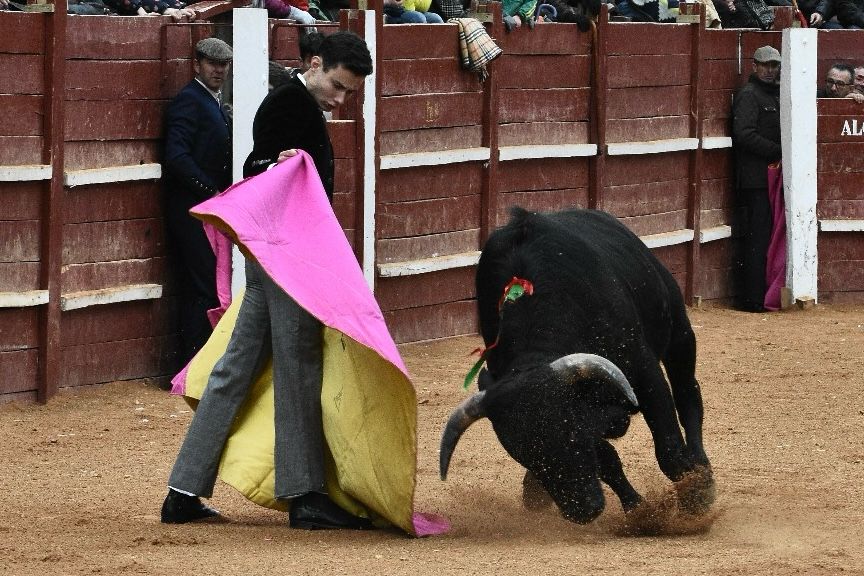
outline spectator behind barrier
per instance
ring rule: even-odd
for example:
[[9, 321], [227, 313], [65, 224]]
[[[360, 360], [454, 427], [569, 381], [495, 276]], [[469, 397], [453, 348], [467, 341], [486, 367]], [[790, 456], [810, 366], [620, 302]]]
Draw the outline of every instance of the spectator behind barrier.
[[859, 103], [864, 103], [864, 95], [855, 90], [855, 69], [849, 64], [839, 62], [833, 64], [826, 74], [825, 86], [817, 91], [817, 97], [822, 98], [849, 98], [854, 100]]
[[860, 65], [855, 67], [854, 72], [855, 73], [854, 80], [854, 86], [856, 91], [860, 93], [864, 94], [864, 65]]
[[431, 11], [431, 4], [432, 0], [384, 0], [383, 12], [385, 24], [406, 24], [443, 23], [441, 16]]
[[852, 29], [864, 29], [864, 0], [836, 0], [837, 20], [843, 28]]
[[822, 29], [839, 29], [843, 27], [836, 21], [836, 11], [835, 4], [836, 0], [798, 0], [798, 7], [811, 27]]
[[197, 14], [194, 10], [187, 8], [185, 3], [180, 0], [105, 0], [106, 4], [120, 15], [131, 16], [154, 16], [163, 15], [172, 17], [175, 21], [179, 21], [185, 18], [191, 21], [196, 20]]

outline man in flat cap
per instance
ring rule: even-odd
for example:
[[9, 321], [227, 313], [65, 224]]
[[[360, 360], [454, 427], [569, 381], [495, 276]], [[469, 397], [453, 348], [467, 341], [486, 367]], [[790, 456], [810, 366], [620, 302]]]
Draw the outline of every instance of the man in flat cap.
[[773, 46], [763, 46], [754, 51], [753, 70], [746, 84], [739, 89], [733, 100], [733, 146], [736, 164], [736, 189], [745, 206], [745, 216], [742, 270], [739, 287], [740, 309], [752, 312], [763, 312], [766, 289], [766, 262], [773, 220], [768, 194], [767, 166], [781, 159], [780, 107], [779, 102], [779, 82], [781, 55]]
[[221, 105], [221, 89], [227, 77], [232, 56], [232, 48], [218, 38], [206, 38], [196, 43], [194, 63], [195, 78], [185, 86], [169, 104], [166, 119], [163, 185], [164, 189], [169, 247], [175, 265], [179, 291], [179, 324], [181, 343], [180, 365], [185, 365], [204, 344], [213, 330], [206, 312], [219, 306], [216, 288], [216, 260], [200, 221], [190, 216], [188, 212], [191, 207], [211, 197], [231, 184], [232, 145], [229, 123]]

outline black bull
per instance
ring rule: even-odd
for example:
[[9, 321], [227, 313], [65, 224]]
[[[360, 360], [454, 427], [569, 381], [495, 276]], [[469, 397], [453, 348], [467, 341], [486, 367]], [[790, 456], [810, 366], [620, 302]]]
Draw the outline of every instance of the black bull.
[[[600, 480], [618, 494], [625, 512], [636, 508], [643, 500], [625, 476], [619, 456], [607, 439], [621, 437], [628, 428], [631, 414], [641, 411], [653, 437], [656, 458], [662, 471], [673, 481], [696, 478], [678, 484], [679, 507], [690, 513], [704, 512], [713, 500], [713, 478], [702, 440], [703, 405], [699, 385], [695, 377], [696, 343], [679, 288], [671, 275], [636, 236], [609, 214], [596, 211], [574, 210], [551, 214], [535, 214], [516, 208], [506, 226], [494, 232], [485, 245], [477, 268], [476, 285], [481, 333], [487, 346], [486, 367], [479, 375], [479, 391], [452, 412], [441, 441], [440, 469], [443, 480], [459, 437], [476, 419], [488, 417], [503, 448], [526, 469], [523, 497], [527, 506], [551, 496], [565, 517], [575, 522], [588, 523], [601, 513], [605, 505]], [[514, 277], [532, 283], [534, 292], [512, 300], [502, 300], [502, 291]]]

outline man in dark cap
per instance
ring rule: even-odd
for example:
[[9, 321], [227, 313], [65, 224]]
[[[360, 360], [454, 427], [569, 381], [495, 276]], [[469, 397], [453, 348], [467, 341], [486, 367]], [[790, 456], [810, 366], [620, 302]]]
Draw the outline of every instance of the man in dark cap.
[[[275, 445], [275, 498], [290, 502], [289, 525], [294, 528], [311, 529], [372, 529], [372, 522], [343, 510], [327, 496], [325, 484], [325, 449], [321, 405], [323, 363], [321, 322], [281, 289], [254, 258], [246, 258], [246, 289], [227, 349], [211, 373], [169, 478], [169, 490], [161, 511], [162, 523], [183, 523], [217, 518], [219, 513], [199, 500], [212, 495], [222, 453], [234, 419], [267, 357], [272, 356], [273, 369]], [[323, 38], [318, 54], [311, 57], [309, 69], [269, 93], [258, 109], [253, 124], [254, 147], [244, 166], [244, 177], [254, 176], [303, 149], [312, 158], [327, 197], [332, 201], [334, 174], [333, 152], [323, 113], [332, 111], [363, 85], [365, 77], [372, 73], [372, 59], [364, 40], [350, 32], [336, 32]]]
[[221, 105], [221, 89], [227, 77], [232, 56], [232, 48], [218, 38], [206, 38], [196, 43], [194, 65], [196, 77], [180, 91], [167, 108], [163, 170], [163, 183], [166, 205], [166, 222], [179, 290], [179, 323], [181, 343], [181, 365], [185, 365], [204, 344], [213, 330], [206, 312], [219, 306], [216, 288], [216, 261], [201, 222], [187, 213], [191, 207], [211, 197], [231, 184], [231, 166], [232, 152], [230, 127]]
[[779, 102], [779, 79], [781, 59], [780, 53], [771, 46], [763, 46], [754, 51], [753, 70], [748, 81], [735, 95], [733, 101], [733, 146], [736, 163], [736, 188], [746, 207], [743, 247], [743, 263], [739, 293], [741, 309], [752, 312], [763, 312], [766, 287], [766, 262], [773, 220], [769, 201], [767, 173], [768, 165], [781, 159], [780, 107]]

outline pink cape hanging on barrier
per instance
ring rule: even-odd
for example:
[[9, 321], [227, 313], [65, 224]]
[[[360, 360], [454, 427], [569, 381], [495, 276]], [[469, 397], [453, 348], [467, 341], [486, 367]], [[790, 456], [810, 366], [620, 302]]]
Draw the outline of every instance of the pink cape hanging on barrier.
[[[248, 258], [253, 257], [273, 280], [299, 304], [322, 322], [324, 366], [322, 393], [322, 412], [327, 449], [327, 487], [330, 497], [347, 511], [371, 517], [379, 525], [393, 524], [416, 536], [444, 533], [450, 525], [443, 517], [413, 511], [416, 470], [416, 395], [400, 355], [342, 229], [331, 208], [310, 156], [302, 152], [260, 175], [243, 181], [193, 208], [191, 213], [219, 231], [207, 231], [218, 260], [219, 298], [229, 299], [231, 247], [226, 238], [232, 238]], [[275, 482], [273, 458], [272, 362], [256, 381], [228, 439], [220, 466], [219, 477], [255, 502], [276, 509], [286, 509], [287, 503], [274, 498]], [[174, 380], [172, 391], [193, 399], [200, 398], [216, 362], [223, 355], [235, 323], [242, 298], [230, 305], [211, 311], [211, 319], [219, 320], [209, 341]]]
[[768, 195], [772, 213], [772, 229], [766, 261], [766, 292], [763, 306], [768, 310], [775, 311], [781, 309], [781, 288], [785, 285], [786, 267], [786, 228], [782, 165], [778, 162], [768, 166]]

